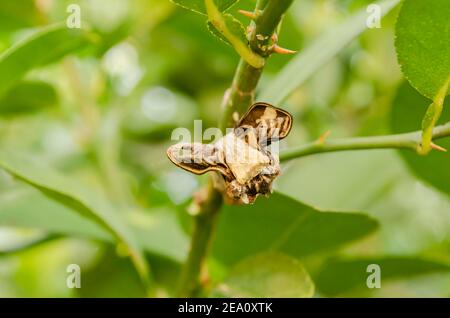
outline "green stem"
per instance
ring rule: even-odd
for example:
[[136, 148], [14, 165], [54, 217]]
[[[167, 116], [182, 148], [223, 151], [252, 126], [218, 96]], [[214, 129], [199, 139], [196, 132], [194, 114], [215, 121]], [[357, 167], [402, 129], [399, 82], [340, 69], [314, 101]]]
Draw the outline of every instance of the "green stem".
[[[215, 225], [218, 219], [218, 213], [223, 204], [222, 195], [213, 185], [212, 180], [208, 186], [205, 198], [198, 202], [199, 212], [194, 218], [194, 228], [191, 241], [191, 247], [185, 264], [182, 271], [179, 296], [184, 297], [194, 297], [200, 295], [202, 290], [201, 276], [210, 243], [214, 233]], [[242, 116], [254, 101], [255, 91], [262, 73], [263, 67], [258, 68], [251, 65], [242, 57], [241, 58], [231, 86], [225, 95], [222, 113], [219, 125], [223, 132], [228, 127], [233, 127], [235, 123], [233, 118]], [[258, 0], [256, 6], [256, 10], [264, 10], [256, 22], [255, 30], [261, 30], [262, 34], [272, 35], [279, 23], [283, 15], [293, 0]], [[250, 47], [253, 48], [258, 40], [255, 33], [253, 33], [250, 42]], [[268, 23], [269, 25], [261, 27], [260, 23]]]
[[228, 28], [227, 24], [223, 15], [218, 9], [215, 4], [213, 0], [205, 0], [205, 6], [207, 10], [208, 19], [214, 26], [230, 43], [236, 51], [245, 61], [251, 65], [256, 68], [262, 68], [265, 63], [265, 58], [256, 53], [247, 46], [247, 43], [245, 43], [239, 38], [232, 33]]
[[294, 0], [272, 0], [270, 1], [260, 1], [259, 8], [262, 12], [258, 18], [254, 31], [252, 34], [250, 42], [250, 46], [253, 50], [261, 55], [266, 56], [270, 55], [271, 51], [269, 50], [271, 39], [271, 37], [276, 30], [280, 22], [282, 17], [287, 10], [290, 6]]
[[441, 115], [443, 110], [445, 97], [446, 97], [450, 83], [450, 75], [449, 77], [441, 88], [438, 93], [435, 97], [432, 103], [427, 110], [422, 122], [422, 146], [420, 150], [420, 154], [427, 155], [431, 150], [431, 145], [433, 130]]
[[199, 206], [199, 213], [194, 216], [194, 225], [193, 234], [191, 240], [191, 246], [187, 260], [182, 272], [179, 295], [181, 297], [191, 297], [198, 296], [201, 292], [200, 278], [204, 265], [204, 259], [212, 238], [219, 210], [222, 204], [222, 195], [214, 189], [212, 182], [210, 182], [207, 189], [207, 193], [203, 201], [197, 203]]
[[[280, 160], [284, 161], [316, 154], [322, 153], [342, 151], [365, 150], [372, 149], [408, 149], [420, 153], [422, 131], [417, 131], [415, 132], [407, 133], [383, 136], [365, 137], [347, 138], [325, 141], [320, 141], [307, 144], [294, 148], [283, 151], [280, 154]], [[432, 139], [439, 139], [447, 137], [450, 137], [450, 123], [435, 127], [432, 134]]]
[[225, 128], [234, 127], [237, 118], [241, 117], [252, 103], [255, 97], [255, 91], [263, 70], [262, 68], [255, 68], [248, 64], [245, 60], [241, 59], [237, 69], [231, 86], [225, 95], [222, 110], [222, 118], [219, 124], [220, 129], [225, 132]]
[[[222, 117], [219, 127], [224, 131], [227, 127], [234, 127], [236, 119], [241, 117], [252, 103], [254, 101], [256, 88], [262, 74], [263, 68], [255, 68], [243, 59], [241, 59], [236, 72], [231, 86], [224, 99]], [[257, 50], [261, 54], [267, 55], [267, 52], [261, 49], [270, 38], [275, 31], [284, 13], [289, 7], [293, 0], [258, 0], [255, 11], [262, 11], [255, 24], [254, 30], [251, 35], [250, 40], [250, 46], [253, 50]]]

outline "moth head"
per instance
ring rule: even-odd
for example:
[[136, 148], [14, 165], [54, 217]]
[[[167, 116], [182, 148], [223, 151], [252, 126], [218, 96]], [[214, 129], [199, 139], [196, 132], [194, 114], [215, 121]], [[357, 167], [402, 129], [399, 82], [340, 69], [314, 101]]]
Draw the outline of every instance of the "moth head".
[[181, 168], [192, 173], [199, 175], [203, 174], [209, 171], [216, 171], [221, 173], [224, 177], [231, 178], [232, 176], [228, 168], [222, 163], [221, 154], [217, 148], [213, 145], [197, 143], [180, 143], [171, 146], [168, 148], [167, 153], [168, 158], [176, 165]]

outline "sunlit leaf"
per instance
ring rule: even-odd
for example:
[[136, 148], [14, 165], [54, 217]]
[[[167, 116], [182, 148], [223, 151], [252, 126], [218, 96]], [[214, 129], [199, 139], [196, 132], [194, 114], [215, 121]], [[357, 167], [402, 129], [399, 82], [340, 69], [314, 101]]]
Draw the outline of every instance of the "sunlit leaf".
[[226, 297], [276, 298], [281, 298], [285, 297], [294, 298], [308, 298], [313, 296], [314, 292], [314, 285], [308, 273], [299, 261], [284, 254], [271, 252], [249, 257], [242, 261], [232, 268], [227, 278], [217, 288], [214, 292], [217, 296]]
[[[51, 235], [77, 237], [98, 240], [113, 244], [116, 240], [110, 232], [92, 220], [82, 215], [75, 210], [48, 198], [36, 191], [25, 189], [19, 189], [0, 194], [0, 226], [23, 228], [40, 230]], [[174, 213], [167, 210], [155, 211], [140, 222], [126, 220], [127, 225], [132, 229], [140, 245], [146, 252], [162, 256], [180, 263], [186, 256], [188, 245], [188, 239], [179, 227]]]
[[19, 83], [11, 88], [7, 93], [0, 98], [0, 116], [10, 116], [33, 113], [56, 105], [58, 101], [57, 93], [52, 85], [44, 82], [34, 81], [24, 81]]
[[2, 32], [9, 31], [22, 28], [35, 26], [35, 25], [44, 23], [45, 19], [44, 15], [37, 9], [36, 2], [32, 0], [23, 0], [19, 1], [0, 1], [0, 33]]
[[378, 223], [373, 219], [363, 214], [331, 212], [322, 212], [284, 195], [275, 192], [270, 198], [259, 198], [253, 206], [226, 206], [222, 210], [213, 247], [213, 256], [226, 265], [230, 265], [250, 255], [270, 250], [279, 251], [298, 258], [329, 250], [363, 237], [373, 232], [377, 227]]
[[[138, 276], [129, 262], [117, 257], [117, 254], [113, 248], [109, 247], [104, 251], [102, 251], [102, 256], [98, 263], [93, 267], [83, 271], [82, 288], [74, 289], [78, 297], [90, 298], [101, 297], [109, 298], [116, 297], [128, 298], [135, 297], [146, 298], [146, 292], [139, 280]], [[120, 285], [120, 289], [116, 287]]]
[[[25, 240], [17, 244], [17, 242], [13, 242], [12, 244], [5, 244], [9, 246], [3, 246], [0, 250], [0, 256], [7, 256], [21, 252], [52, 241], [61, 237], [57, 235], [47, 235], [40, 233], [33, 233], [36, 237], [28, 238], [25, 242]], [[7, 228], [12, 231], [19, 229]], [[18, 235], [24, 234], [19, 232]]]
[[[395, 44], [399, 63], [405, 76], [413, 87], [417, 89], [421, 94], [431, 99], [435, 98], [439, 91], [450, 79], [450, 6], [448, 0], [405, 0], [400, 11], [396, 26], [396, 39]], [[426, 102], [423, 106], [428, 105]]]
[[[333, 259], [326, 262], [317, 275], [314, 275], [314, 280], [319, 291], [327, 295], [334, 296], [354, 289], [370, 291], [367, 285], [367, 280], [372, 283], [375, 276], [369, 277], [371, 274], [376, 275], [378, 270], [380, 275], [381, 283], [381, 288], [388, 280], [407, 278], [427, 274], [439, 272], [446, 272], [450, 271], [450, 264], [442, 263], [417, 257], [381, 257], [377, 258], [341, 259]], [[372, 264], [376, 265], [368, 268]]]
[[67, 55], [77, 51], [85, 47], [92, 42], [94, 38], [92, 33], [82, 29], [70, 29], [64, 24], [58, 24], [43, 28], [18, 43], [2, 53], [0, 56], [0, 97], [30, 70], [52, 63]]
[[0, 167], [18, 179], [28, 184], [37, 189], [47, 196], [89, 218], [100, 225], [115, 237], [118, 241], [126, 246], [129, 254], [141, 276], [145, 280], [147, 280], [148, 273], [147, 265], [143, 256], [141, 248], [137, 242], [134, 234], [127, 225], [122, 216], [113, 205], [100, 194], [93, 191], [82, 184], [78, 184], [73, 178], [66, 177], [43, 165], [36, 163], [32, 160], [8, 151], [2, 150], [0, 154]]
[[[323, 66], [355, 38], [367, 29], [366, 23], [367, 17], [366, 7], [346, 20], [338, 26], [332, 28], [323, 35], [318, 38], [311, 46], [300, 52], [287, 64], [262, 92], [258, 99], [278, 105], [315, 73], [318, 69]], [[399, 0], [384, 0], [376, 3], [381, 7], [382, 15], [385, 15], [401, 1]]]
[[[231, 15], [229, 14], [224, 14], [223, 16], [225, 20], [228, 29], [235, 37], [240, 39], [243, 43], [247, 42], [246, 32], [245, 28], [242, 23]], [[230, 43], [226, 37], [224, 37], [220, 31], [218, 31], [212, 23], [208, 21], [207, 24], [208, 30], [215, 36], [224, 42], [228, 44], [230, 44]]]
[[78, 237], [91, 238], [113, 242], [114, 238], [110, 233], [101, 226], [76, 212], [47, 198], [38, 192], [30, 191], [26, 189], [20, 189], [3, 193], [0, 197], [0, 222], [1, 226], [35, 229], [44, 231], [49, 233], [63, 235]]
[[364, 210], [385, 193], [395, 181], [404, 175], [403, 162], [397, 158], [396, 153], [383, 150], [372, 150], [370, 151], [342, 152], [330, 153], [307, 157], [290, 163], [285, 168], [284, 172], [277, 181], [277, 190], [298, 200], [322, 209], [343, 211], [348, 210]]

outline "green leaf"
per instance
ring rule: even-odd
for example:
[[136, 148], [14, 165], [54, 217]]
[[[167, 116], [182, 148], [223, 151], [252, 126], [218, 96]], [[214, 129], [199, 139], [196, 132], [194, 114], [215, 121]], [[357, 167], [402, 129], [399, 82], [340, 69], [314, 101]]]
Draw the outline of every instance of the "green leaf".
[[23, 0], [19, 1], [0, 1], [0, 32], [11, 32], [11, 30], [17, 29], [21, 28], [32, 27], [37, 24], [41, 24], [45, 23], [45, 16], [38, 10], [36, 6], [36, 2], [32, 0]]
[[[114, 236], [105, 228], [89, 218], [85, 217], [75, 210], [55, 201], [32, 189], [15, 189], [0, 195], [0, 226], [14, 227], [41, 230], [52, 235], [78, 237], [103, 241], [109, 243], [115, 243]], [[146, 252], [159, 255], [177, 262], [183, 261], [187, 255], [188, 245], [188, 239], [179, 225], [174, 212], [166, 209], [152, 210], [150, 214], [146, 213], [146, 219], [142, 218], [143, 213], [126, 220], [126, 225], [131, 227], [139, 244]]]
[[[186, 9], [188, 9], [198, 13], [206, 15], [206, 11], [205, 2], [204, 0], [172, 0], [170, 1]], [[228, 9], [237, 2], [240, 0], [214, 0], [214, 2], [219, 10], [222, 12]]]
[[45, 109], [56, 105], [58, 101], [57, 93], [52, 85], [44, 82], [36, 81], [25, 81], [19, 83], [7, 91], [7, 92], [4, 96], [0, 98], [0, 116], [10, 116], [30, 113]]
[[[283, 173], [277, 180], [277, 190], [300, 201], [321, 209], [344, 211], [348, 210], [357, 211], [368, 209], [385, 194], [395, 181], [401, 179], [404, 174], [403, 164], [394, 151], [372, 150], [373, 151], [336, 152], [307, 157], [297, 161], [290, 162]], [[310, 182], [299, 182], [299, 180], [315, 180]]]
[[117, 257], [117, 253], [113, 248], [109, 247], [99, 253], [102, 257], [94, 267], [90, 267], [83, 271], [82, 284], [82, 288], [76, 289], [77, 297], [84, 298], [142, 298], [146, 297], [146, 292], [139, 280], [138, 276], [130, 263], [123, 259]]
[[27, 189], [17, 189], [2, 193], [0, 197], [0, 225], [2, 226], [23, 228], [41, 230], [53, 234], [95, 239], [110, 242], [114, 242], [114, 237], [106, 230], [101, 226], [89, 219], [82, 216], [75, 211], [47, 198], [37, 191], [31, 191]]
[[286, 297], [293, 298], [309, 298], [313, 296], [314, 292], [314, 285], [309, 275], [300, 262], [292, 257], [279, 253], [272, 253], [268, 253], [252, 256], [242, 261], [234, 266], [227, 278], [217, 288], [214, 293], [221, 297], [270, 298], [282, 298]]
[[122, 216], [113, 205], [99, 194], [78, 183], [72, 178], [66, 177], [42, 165], [38, 164], [33, 161], [8, 151], [2, 150], [0, 153], [0, 167], [18, 179], [28, 184], [37, 189], [47, 196], [78, 212], [94, 221], [112, 234], [117, 240], [117, 241], [125, 246], [144, 283], [148, 283], [148, 268], [141, 249], [133, 233], [127, 225]]
[[205, 0], [206, 7], [209, 21], [217, 30], [222, 36], [228, 40], [235, 50], [241, 57], [243, 59], [254, 68], [262, 68], [265, 64], [265, 58], [256, 53], [249, 47], [248, 42], [245, 36], [243, 38], [241, 28], [232, 17], [223, 15], [217, 7], [214, 0]]
[[[406, 0], [403, 4], [396, 25], [396, 40], [395, 42], [399, 63], [405, 76], [413, 87], [417, 89], [421, 94], [433, 100], [441, 89], [450, 78], [450, 6], [448, 0]], [[447, 91], [444, 96], [449, 93]]]
[[[223, 16], [227, 27], [230, 32], [237, 38], [240, 39], [241, 42], [246, 43], [248, 42], [246, 34], [246, 30], [243, 24], [238, 20], [231, 15], [229, 14], [224, 14]], [[227, 38], [209, 21], [207, 23], [207, 27], [210, 32], [216, 37], [222, 41], [226, 43], [231, 45], [231, 44]]]
[[[399, 133], [408, 132], [420, 129], [419, 124], [424, 112], [424, 107], [429, 101], [415, 90], [406, 82], [399, 87], [392, 105], [391, 120], [391, 125], [393, 133]], [[446, 153], [435, 151], [430, 152], [427, 156], [420, 156], [413, 152], [404, 150], [401, 155], [411, 169], [417, 176], [445, 193], [450, 194], [450, 153]], [[444, 123], [450, 121], [450, 101], [447, 100], [439, 123]], [[446, 149], [450, 149], [450, 139], [446, 138], [435, 142]]]
[[227, 206], [222, 209], [215, 239], [213, 243], [212, 255], [226, 265], [230, 265], [250, 255], [270, 250], [279, 251], [298, 258], [329, 250], [363, 237], [371, 233], [377, 228], [378, 224], [374, 219], [362, 214], [352, 213], [322, 212], [284, 195], [276, 192], [269, 199], [260, 197], [253, 206]]
[[429, 107], [422, 121], [423, 134], [422, 139], [422, 154], [428, 154], [431, 150], [432, 132], [441, 114], [445, 97], [449, 93], [448, 89], [450, 82], [450, 23], [450, 7], [447, 0], [437, 0], [433, 1], [421, 0], [406, 0], [403, 4], [396, 25], [396, 48], [399, 63], [405, 76], [413, 87], [417, 89], [421, 94], [431, 99], [433, 102]]
[[139, 216], [148, 215], [147, 222], [132, 222], [133, 230], [138, 240], [145, 250], [150, 253], [162, 256], [176, 262], [183, 262], [187, 255], [189, 247], [189, 238], [183, 230], [180, 224], [175, 211], [167, 208], [156, 208], [149, 211], [139, 212]]
[[[300, 86], [338, 53], [355, 38], [367, 29], [366, 22], [367, 16], [366, 7], [349, 18], [340, 25], [332, 28], [328, 32], [321, 36], [308, 48], [301, 52], [288, 63], [262, 92], [258, 99], [267, 102], [278, 105], [284, 100], [296, 89]], [[383, 16], [392, 10], [401, 0], [385, 0], [375, 3], [381, 6], [381, 11]]]
[[0, 56], [0, 96], [15, 84], [30, 70], [55, 62], [65, 56], [81, 49], [92, 43], [94, 38], [93, 33], [80, 29], [70, 29], [64, 24], [55, 24], [41, 29], [4, 52]]
[[375, 271], [367, 267], [371, 264], [375, 264], [380, 267], [381, 287], [387, 280], [406, 278], [427, 274], [439, 272], [450, 271], [450, 265], [416, 257], [398, 257], [363, 258], [359, 259], [333, 259], [326, 262], [318, 273], [314, 278], [318, 291], [330, 296], [335, 296], [354, 289], [371, 291], [366, 285], [368, 277]]

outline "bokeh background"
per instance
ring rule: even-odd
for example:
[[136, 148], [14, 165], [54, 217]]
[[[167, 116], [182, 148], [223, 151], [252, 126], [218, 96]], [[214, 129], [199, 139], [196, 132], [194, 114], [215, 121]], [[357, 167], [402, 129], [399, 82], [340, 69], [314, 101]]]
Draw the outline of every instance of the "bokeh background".
[[[143, 240], [155, 285], [155, 295], [164, 297], [173, 295], [182, 261], [185, 257], [189, 241], [189, 216], [185, 211], [192, 195], [207, 179], [176, 169], [165, 156], [172, 130], [177, 127], [193, 128], [193, 119], [203, 119], [203, 128], [216, 126], [222, 97], [230, 83], [239, 58], [232, 48], [212, 36], [205, 27], [205, 18], [182, 9], [167, 0], [24, 0], [18, 1], [0, 0], [0, 54], [42, 28], [66, 20], [68, 4], [80, 4], [84, 28], [90, 26], [92, 41], [73, 54], [32, 70], [10, 91], [0, 98], [0, 150], [9, 149], [46, 165], [100, 193], [122, 211]], [[278, 191], [321, 210], [362, 212], [379, 221], [379, 229], [353, 243], [305, 258], [303, 262], [314, 277], [322, 272], [321, 280], [317, 279], [315, 296], [402, 297], [450, 297], [450, 275], [447, 268], [427, 271], [423, 259], [450, 265], [450, 181], [441, 177], [450, 174], [449, 154], [441, 154], [425, 159], [391, 150], [376, 150], [316, 155], [288, 162], [275, 186]], [[146, 294], [137, 274], [120, 245], [114, 244], [93, 221], [50, 199], [35, 189], [0, 169], [0, 297], [140, 297]], [[295, 121], [291, 135], [282, 143], [283, 148], [309, 142], [330, 130], [330, 138], [377, 135], [420, 129], [420, 119], [429, 103], [405, 83], [397, 62], [394, 45], [394, 28], [398, 8], [383, 19], [381, 28], [366, 31], [321, 68], [281, 106], [293, 114]], [[301, 52], [320, 35], [333, 28], [354, 12], [364, 8], [371, 1], [331, 0], [296, 0], [286, 16], [280, 36], [280, 45]], [[346, 282], [365, 274], [348, 271], [343, 262], [332, 263], [334, 259], [382, 257], [399, 257], [404, 261], [393, 262], [381, 289], [345, 288]], [[276, 55], [270, 58], [259, 87], [260, 92], [293, 57]], [[82, 289], [70, 289], [66, 287], [67, 265], [74, 263], [82, 267]], [[224, 276], [227, 269], [212, 257], [210, 263], [213, 279]], [[254, 0], [243, 0], [230, 11], [254, 8]]]

